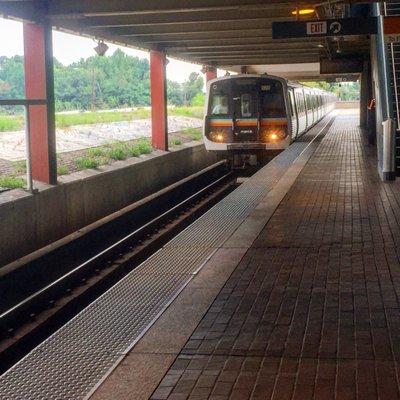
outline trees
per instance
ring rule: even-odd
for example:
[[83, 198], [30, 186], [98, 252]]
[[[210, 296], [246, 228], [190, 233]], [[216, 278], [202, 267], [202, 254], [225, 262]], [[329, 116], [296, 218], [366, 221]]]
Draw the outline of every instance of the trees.
[[198, 93], [202, 93], [202, 90], [204, 85], [204, 81], [202, 77], [197, 73], [196, 72], [192, 72], [189, 76], [189, 77], [182, 85], [183, 95], [183, 99], [184, 105], [191, 105], [191, 103], [193, 99]]
[[[115, 108], [141, 106], [149, 106], [150, 99], [149, 63], [147, 59], [141, 59], [127, 55], [122, 51], [118, 49], [112, 55], [103, 57], [95, 56], [80, 60], [67, 66], [63, 65], [55, 59], [54, 65], [56, 111], [70, 110], [83, 110], [105, 108]], [[23, 57], [19, 56], [9, 57], [0, 57], [0, 98], [24, 98], [24, 78]], [[202, 93], [203, 79], [197, 73], [192, 73], [187, 81], [182, 84], [168, 80], [167, 85], [169, 104], [176, 105], [190, 104], [194, 98]]]
[[340, 100], [346, 101], [359, 100], [360, 98], [360, 82], [329, 83], [322, 81], [317, 81], [315, 82], [302, 82], [308, 86], [318, 88], [325, 90], [330, 91], [337, 95]]

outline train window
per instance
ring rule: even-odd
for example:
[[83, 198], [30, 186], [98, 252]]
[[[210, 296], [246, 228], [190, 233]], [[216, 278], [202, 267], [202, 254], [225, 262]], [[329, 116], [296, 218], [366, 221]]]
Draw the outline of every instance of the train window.
[[302, 93], [298, 92], [299, 93], [296, 93], [297, 106], [298, 110], [299, 113], [303, 113], [305, 111], [304, 104], [304, 98]]
[[291, 89], [289, 92], [290, 103], [291, 115], [294, 116], [295, 116], [295, 102], [293, 92]]
[[211, 109], [211, 113], [214, 115], [227, 115], [229, 110], [228, 103], [229, 105], [228, 96], [229, 95], [221, 94], [214, 94], [212, 97]]
[[284, 117], [286, 113], [284, 100], [283, 93], [276, 93], [274, 94], [263, 94], [262, 99], [262, 117]]
[[254, 104], [253, 103], [253, 97], [251, 94], [247, 93], [241, 95], [241, 116], [244, 117], [252, 117], [253, 115]]
[[306, 94], [306, 106], [307, 110], [311, 110], [311, 103], [310, 94]]

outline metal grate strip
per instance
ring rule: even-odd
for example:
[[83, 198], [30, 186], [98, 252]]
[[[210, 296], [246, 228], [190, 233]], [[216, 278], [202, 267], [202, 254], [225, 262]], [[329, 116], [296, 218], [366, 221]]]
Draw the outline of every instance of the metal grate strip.
[[95, 388], [124, 356], [192, 278], [211, 255], [238, 227], [285, 172], [288, 167], [313, 139], [318, 131], [316, 126], [298, 142], [293, 145], [182, 232], [163, 248], [143, 263], [95, 301], [68, 323], [30, 353], [0, 378], [0, 398], [25, 400], [80, 399], [87, 398]]

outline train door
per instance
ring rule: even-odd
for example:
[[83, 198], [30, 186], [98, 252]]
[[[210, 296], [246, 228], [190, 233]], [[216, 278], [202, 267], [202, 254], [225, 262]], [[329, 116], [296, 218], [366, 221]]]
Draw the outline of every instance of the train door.
[[258, 141], [259, 132], [259, 92], [258, 79], [244, 78], [244, 79], [233, 80], [232, 94], [233, 98], [234, 136], [234, 142], [254, 142]]
[[289, 88], [288, 92], [289, 94], [290, 112], [291, 116], [292, 134], [292, 138], [294, 139], [297, 137], [298, 133], [298, 125], [299, 127], [298, 120], [298, 116], [295, 99], [293, 89]]
[[299, 135], [305, 131], [307, 126], [306, 114], [305, 107], [304, 94], [302, 89], [296, 89], [295, 92], [296, 105], [298, 117], [298, 135]]

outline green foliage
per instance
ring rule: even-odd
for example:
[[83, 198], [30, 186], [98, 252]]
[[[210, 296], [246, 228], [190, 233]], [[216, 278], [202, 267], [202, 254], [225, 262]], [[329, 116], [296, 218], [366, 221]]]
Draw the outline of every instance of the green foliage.
[[193, 99], [198, 93], [202, 93], [202, 89], [204, 85], [204, 81], [202, 77], [198, 75], [200, 74], [193, 72], [189, 75], [189, 79], [182, 84], [183, 96], [183, 102], [185, 106], [190, 105]]
[[0, 118], [0, 132], [6, 132], [19, 130], [23, 129], [24, 124], [23, 119], [22, 117], [18, 117], [1, 115]]
[[67, 175], [69, 172], [69, 170], [67, 166], [61, 166], [57, 167], [57, 174], [60, 175]]
[[139, 140], [135, 146], [137, 146], [137, 147], [140, 152], [140, 154], [150, 154], [153, 150], [152, 146], [149, 139], [143, 138], [141, 139], [139, 139]]
[[195, 95], [191, 101], [191, 106], [204, 106], [205, 102], [205, 94], [201, 92]]
[[0, 56], [0, 98], [22, 98], [24, 94], [24, 71], [23, 62], [24, 64], [23, 56], [17, 55], [9, 58], [5, 56]]
[[180, 139], [176, 138], [172, 138], [171, 141], [171, 145], [175, 146], [177, 145], [181, 145], [182, 143], [182, 141]]
[[10, 175], [1, 175], [0, 178], [0, 188], [9, 189], [24, 188], [26, 184], [26, 183], [25, 179], [17, 177]]
[[182, 130], [182, 134], [187, 135], [191, 140], [195, 140], [198, 141], [202, 140], [202, 132], [200, 128], [189, 128], [183, 131]]
[[[112, 55], [103, 57], [93, 56], [65, 66], [55, 59], [54, 64], [55, 90], [56, 111], [75, 110], [86, 110], [118, 108], [150, 105], [150, 95], [149, 64], [148, 60], [126, 55], [122, 50], [118, 49]], [[15, 56], [10, 58], [3, 56], [0, 60], [0, 97], [5, 98], [22, 98], [24, 94], [24, 76], [23, 57]], [[196, 73], [192, 73], [187, 81], [182, 84], [170, 81], [167, 82], [168, 98], [169, 103], [173, 105], [189, 105], [194, 97], [203, 90], [203, 78]], [[64, 119], [69, 117], [59, 117], [60, 126], [71, 126], [64, 125]], [[6, 108], [6, 110], [15, 112], [16, 107]]]
[[204, 115], [204, 107], [198, 106], [194, 107], [175, 107], [168, 111], [169, 115], [182, 116], [203, 119]]
[[360, 99], [360, 82], [329, 83], [322, 81], [317, 81], [315, 82], [302, 82], [308, 86], [318, 88], [332, 92], [342, 101], [351, 101]]
[[99, 112], [86, 112], [70, 114], [56, 114], [56, 123], [57, 127], [66, 127], [78, 125], [85, 125], [99, 123], [108, 123], [124, 121], [129, 121], [135, 119], [143, 119], [150, 118], [151, 114], [150, 109], [139, 109], [125, 112], [121, 111]]
[[74, 160], [74, 161], [78, 169], [85, 170], [83, 169], [97, 168], [99, 165], [100, 167], [100, 162], [98, 158], [92, 157], [79, 157]]
[[13, 162], [14, 171], [18, 174], [26, 173], [27, 169], [27, 167], [26, 160], [19, 160], [21, 161], [17, 161]]
[[130, 157], [137, 157], [143, 154], [147, 154], [151, 153], [153, 149], [149, 139], [145, 138], [141, 138], [134, 143], [118, 141], [112, 142], [100, 147], [87, 149], [85, 156], [75, 159], [75, 163], [79, 169], [83, 169], [96, 168], [101, 165], [107, 164], [112, 160], [124, 160]]

